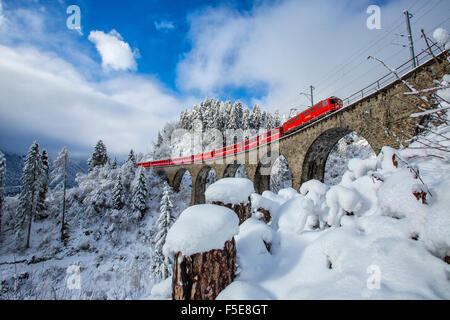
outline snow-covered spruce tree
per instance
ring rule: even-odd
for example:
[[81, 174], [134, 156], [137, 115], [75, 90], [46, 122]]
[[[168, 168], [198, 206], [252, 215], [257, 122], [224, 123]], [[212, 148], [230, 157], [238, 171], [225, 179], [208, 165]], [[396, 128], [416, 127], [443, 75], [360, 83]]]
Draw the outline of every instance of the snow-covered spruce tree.
[[121, 182], [124, 188], [124, 193], [128, 193], [132, 192], [132, 182], [134, 181], [136, 173], [136, 161], [133, 150], [131, 150], [130, 154], [128, 157], [127, 161], [121, 166], [120, 170]]
[[129, 155], [127, 159], [127, 161], [131, 162], [135, 167], [137, 163], [136, 162], [136, 157], [134, 152], [131, 148]]
[[250, 129], [259, 130], [261, 121], [261, 110], [259, 106], [260, 105], [255, 105], [253, 108], [250, 118], [249, 124], [250, 128]]
[[27, 235], [26, 248], [30, 248], [30, 239], [32, 222], [36, 211], [39, 198], [39, 193], [41, 185], [42, 167], [42, 159], [39, 150], [39, 145], [36, 140], [30, 148], [27, 155], [25, 165], [23, 170], [21, 192], [19, 196], [19, 206], [16, 212], [15, 223], [15, 230], [16, 238], [20, 241], [23, 230], [27, 224]]
[[244, 131], [249, 129], [250, 114], [250, 110], [248, 108], [244, 108], [243, 112], [242, 121], [242, 128]]
[[115, 157], [111, 165], [111, 169], [114, 170], [118, 168], [117, 159], [116, 157]]
[[94, 151], [91, 157], [88, 161], [89, 169], [89, 171], [92, 171], [95, 167], [99, 166], [103, 166], [107, 163], [108, 163], [109, 158], [108, 158], [106, 146], [104, 144], [102, 140], [99, 140], [96, 145], [94, 149]]
[[154, 246], [154, 252], [152, 258], [152, 273], [160, 279], [167, 279], [171, 274], [171, 263], [169, 259], [163, 255], [162, 249], [165, 243], [168, 231], [173, 224], [175, 220], [173, 212], [172, 193], [171, 187], [164, 181], [163, 193], [160, 204], [160, 215], [156, 223], [156, 234], [153, 240]]
[[65, 218], [66, 212], [66, 201], [67, 179], [67, 168], [69, 161], [69, 154], [67, 148], [63, 147], [59, 154], [57, 158], [53, 163], [53, 169], [51, 174], [52, 178], [51, 184], [57, 183], [57, 184], [54, 190], [54, 194], [62, 194], [62, 198], [61, 200], [62, 204], [61, 215], [61, 241], [64, 241], [66, 238], [65, 232], [66, 226]]
[[280, 115], [278, 109], [276, 109], [273, 116], [273, 125], [274, 129], [276, 127], [280, 127], [282, 123], [280, 117]]
[[148, 190], [146, 186], [146, 180], [145, 175], [142, 169], [136, 173], [136, 179], [133, 190], [132, 195], [133, 218], [138, 219], [143, 218], [144, 214], [147, 209], [146, 198], [147, 200]]
[[4, 188], [5, 184], [6, 166], [6, 160], [2, 152], [0, 152], [0, 235], [1, 233], [1, 226], [2, 214], [2, 210], [4, 199]]
[[43, 218], [47, 217], [44, 213], [44, 212], [46, 208], [45, 201], [47, 196], [48, 190], [50, 170], [49, 159], [48, 155], [46, 150], [44, 149], [41, 154], [42, 172], [41, 176], [40, 183], [39, 197], [37, 205], [37, 213], [36, 217], [41, 218]]
[[116, 183], [114, 186], [112, 194], [113, 208], [117, 210], [121, 210], [124, 206], [124, 188], [120, 176], [118, 176]]
[[243, 112], [242, 105], [240, 102], [236, 102], [232, 108], [228, 124], [227, 125], [227, 129], [231, 129], [234, 130], [242, 128], [242, 122]]

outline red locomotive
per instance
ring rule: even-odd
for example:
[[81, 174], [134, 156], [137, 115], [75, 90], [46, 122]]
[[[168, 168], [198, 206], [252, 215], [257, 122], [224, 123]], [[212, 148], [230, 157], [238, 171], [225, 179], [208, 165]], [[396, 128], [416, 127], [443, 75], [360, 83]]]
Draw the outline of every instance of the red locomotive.
[[269, 131], [236, 144], [215, 150], [195, 155], [171, 159], [161, 160], [140, 163], [136, 165], [146, 168], [149, 167], [155, 167], [179, 165], [189, 163], [195, 163], [214, 158], [218, 158], [242, 152], [271, 142], [272, 141], [280, 139], [287, 134], [289, 134], [298, 130], [308, 124], [313, 120], [317, 120], [334, 111], [341, 109], [344, 106], [342, 100], [336, 97], [331, 97], [320, 102], [284, 123], [283, 126], [275, 128]]

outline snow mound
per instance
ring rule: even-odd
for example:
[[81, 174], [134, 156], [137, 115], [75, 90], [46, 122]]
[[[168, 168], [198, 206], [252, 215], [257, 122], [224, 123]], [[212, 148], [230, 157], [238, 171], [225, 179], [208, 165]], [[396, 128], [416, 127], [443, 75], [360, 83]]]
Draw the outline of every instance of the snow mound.
[[151, 291], [151, 296], [155, 298], [162, 299], [170, 299], [172, 296], [172, 277], [170, 277], [153, 286], [152, 290]]
[[448, 195], [448, 190], [450, 190], [450, 182], [449, 180], [443, 181], [437, 185], [433, 191], [433, 196], [438, 199], [430, 206], [425, 219], [424, 234], [424, 241], [427, 248], [437, 256], [443, 259], [447, 256], [450, 256], [450, 213], [449, 209], [450, 205], [450, 199]]
[[299, 233], [303, 231], [305, 227], [307, 221], [307, 217], [314, 213], [314, 205], [312, 201], [308, 199], [301, 195], [293, 198], [282, 205], [279, 210], [278, 225], [279, 230], [290, 231], [295, 233]]
[[286, 201], [291, 199], [297, 196], [298, 196], [298, 192], [295, 189], [291, 188], [284, 188], [286, 189], [281, 189], [278, 193], [278, 195], [284, 199]]
[[219, 180], [208, 187], [205, 193], [206, 202], [210, 203], [214, 201], [218, 201], [227, 204], [247, 204], [249, 199], [250, 195], [255, 192], [253, 184], [251, 180], [244, 178], [225, 178]]
[[242, 281], [234, 281], [227, 287], [217, 296], [216, 300], [270, 300], [274, 299], [272, 295], [261, 287], [257, 285], [248, 282]]
[[252, 211], [254, 213], [259, 209], [261, 209], [268, 210], [272, 216], [275, 214], [279, 207], [279, 203], [255, 193], [251, 195], [251, 199]]
[[223, 249], [225, 241], [230, 240], [239, 233], [239, 219], [234, 211], [225, 207], [209, 204], [191, 206], [183, 211], [177, 220], [167, 234], [166, 242], [163, 248], [163, 252], [165, 256], [173, 255], [181, 251], [186, 257], [196, 253], [205, 252], [215, 249]]
[[239, 234], [235, 237], [237, 253], [237, 262], [238, 268], [237, 273], [240, 280], [258, 279], [269, 269], [273, 261], [271, 254], [268, 250], [272, 247], [274, 240], [274, 231], [268, 225], [261, 221], [254, 218], [249, 218], [241, 224]]
[[315, 204], [319, 204], [323, 199], [326, 193], [329, 189], [329, 187], [325, 184], [317, 180], [311, 180], [302, 184], [300, 190], [301, 194], [307, 198], [312, 200]]
[[349, 188], [348, 188], [339, 185], [331, 187], [326, 196], [326, 202], [329, 208], [328, 221], [327, 221], [330, 226], [339, 226], [340, 222], [340, 218], [346, 213], [356, 213], [362, 206], [361, 198], [357, 192]]

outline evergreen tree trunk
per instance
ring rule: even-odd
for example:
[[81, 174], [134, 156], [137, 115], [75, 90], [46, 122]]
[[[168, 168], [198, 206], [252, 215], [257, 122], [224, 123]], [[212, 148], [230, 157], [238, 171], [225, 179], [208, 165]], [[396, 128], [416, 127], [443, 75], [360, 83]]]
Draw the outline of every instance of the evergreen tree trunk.
[[61, 234], [61, 241], [65, 241], [65, 237], [66, 238], [64, 233], [65, 229], [65, 220], [66, 202], [66, 184], [67, 178], [66, 171], [67, 161], [65, 161], [64, 164], [64, 176], [63, 195], [63, 206], [62, 215]]
[[[34, 202], [35, 191], [33, 187], [31, 198], [32, 203], [31, 204], [31, 210], [29, 216], [29, 221], [27, 239], [26, 248], [30, 248], [30, 243], [31, 229], [33, 217], [34, 205], [35, 200]], [[36, 173], [37, 172], [33, 171], [33, 181], [36, 181]]]

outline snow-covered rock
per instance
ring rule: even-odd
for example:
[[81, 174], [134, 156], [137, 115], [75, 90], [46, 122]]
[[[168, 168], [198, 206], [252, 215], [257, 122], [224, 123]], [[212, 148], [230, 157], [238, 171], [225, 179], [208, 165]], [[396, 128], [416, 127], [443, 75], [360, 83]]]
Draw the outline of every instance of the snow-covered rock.
[[187, 257], [196, 253], [206, 252], [215, 249], [223, 249], [224, 243], [232, 238], [239, 233], [239, 220], [235, 212], [225, 207], [209, 204], [191, 206], [183, 211], [177, 220], [170, 229], [167, 235], [166, 242], [163, 248], [163, 252], [166, 257], [181, 252]]

